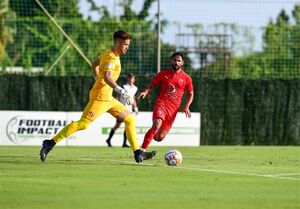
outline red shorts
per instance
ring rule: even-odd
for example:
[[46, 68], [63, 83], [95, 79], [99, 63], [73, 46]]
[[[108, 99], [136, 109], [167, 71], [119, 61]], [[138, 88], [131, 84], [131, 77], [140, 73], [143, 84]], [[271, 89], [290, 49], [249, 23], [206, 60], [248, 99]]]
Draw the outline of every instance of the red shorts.
[[163, 120], [161, 127], [162, 128], [168, 131], [170, 130], [173, 124], [176, 117], [178, 111], [176, 110], [168, 109], [166, 105], [162, 104], [156, 104], [154, 108], [153, 113], [152, 119], [159, 118]]

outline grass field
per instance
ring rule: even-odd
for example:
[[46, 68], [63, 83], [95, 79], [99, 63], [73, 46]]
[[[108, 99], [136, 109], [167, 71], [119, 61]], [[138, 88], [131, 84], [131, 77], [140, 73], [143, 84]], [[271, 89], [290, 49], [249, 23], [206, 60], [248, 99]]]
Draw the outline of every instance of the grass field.
[[98, 147], [57, 147], [49, 155], [46, 162], [41, 162], [38, 155], [40, 147], [0, 147], [0, 209], [6, 209], [48, 209], [53, 208], [66, 209], [79, 208], [88, 209], [92, 208], [99, 209], [103, 208], [108, 209], [142, 209], [146, 208], [157, 209], [164, 209], [169, 208], [176, 209], [195, 208], [204, 209], [208, 208], [233, 209], [279, 209], [300, 208], [300, 147], [243, 147], [237, 146], [231, 147], [203, 146], [199, 148], [185, 147], [175, 147], [183, 153], [183, 165], [176, 167], [169, 167], [164, 164], [163, 155], [170, 147], [159, 147], [157, 157], [140, 165], [134, 163], [130, 149]]

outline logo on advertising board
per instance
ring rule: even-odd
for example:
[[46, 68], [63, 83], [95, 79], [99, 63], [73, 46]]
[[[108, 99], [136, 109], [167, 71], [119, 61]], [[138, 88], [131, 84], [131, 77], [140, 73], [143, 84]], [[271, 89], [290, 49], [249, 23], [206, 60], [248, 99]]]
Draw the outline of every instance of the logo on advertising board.
[[7, 136], [12, 143], [17, 144], [21, 144], [26, 141], [33, 138], [42, 138], [40, 137], [47, 138], [52, 137], [56, 134], [57, 134], [60, 129], [67, 125], [67, 121], [66, 120], [54, 119], [33, 119], [29, 117], [19, 116], [15, 116], [8, 121], [6, 127], [6, 132]]

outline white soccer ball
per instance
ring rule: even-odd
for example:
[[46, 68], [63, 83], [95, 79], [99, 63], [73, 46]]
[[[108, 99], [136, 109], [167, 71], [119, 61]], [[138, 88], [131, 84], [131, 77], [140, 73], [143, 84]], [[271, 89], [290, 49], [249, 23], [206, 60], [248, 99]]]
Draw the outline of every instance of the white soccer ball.
[[177, 166], [181, 164], [182, 162], [182, 155], [178, 150], [174, 149], [173, 150], [169, 150], [165, 155], [164, 157], [165, 161], [166, 164], [170, 166]]

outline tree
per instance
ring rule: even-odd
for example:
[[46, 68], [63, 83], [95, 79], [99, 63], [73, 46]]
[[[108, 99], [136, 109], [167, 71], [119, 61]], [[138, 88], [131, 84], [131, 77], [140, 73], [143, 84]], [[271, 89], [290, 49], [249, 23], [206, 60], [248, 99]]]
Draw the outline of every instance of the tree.
[[289, 17], [283, 9], [279, 14], [274, 24], [271, 20], [267, 26], [263, 37], [264, 43], [264, 52], [267, 60], [269, 68], [272, 70], [274, 75], [283, 74], [291, 69], [292, 60], [291, 51], [291, 26], [289, 22]]
[[[50, 66], [61, 53], [62, 50], [68, 42], [55, 26], [34, 1], [30, 0], [10, 0], [10, 7], [16, 14], [18, 18], [16, 22], [17, 30], [14, 37], [15, 41], [13, 45], [9, 48], [8, 53], [14, 65], [24, 67], [28, 69], [32, 67], [44, 67], [44, 71]], [[79, 0], [74, 0], [68, 1], [68, 5], [64, 0], [50, 0], [52, 1], [42, 2], [47, 11], [51, 14], [67, 33], [72, 35], [75, 42], [81, 37], [78, 32], [78, 29], [81, 25], [86, 26], [82, 22], [82, 16], [77, 6]], [[60, 70], [66, 70], [65, 64], [69, 69], [73, 70], [81, 66], [73, 60], [79, 60], [78, 55], [70, 56], [68, 52], [66, 59], [70, 58], [70, 63], [66, 62], [60, 62]], [[71, 21], [75, 19], [77, 21]]]
[[293, 18], [295, 22], [295, 24], [293, 27], [291, 31], [291, 49], [293, 60], [293, 65], [295, 75], [300, 75], [300, 4], [297, 5], [296, 4], [292, 12]]
[[[68, 18], [82, 18], [82, 14], [80, 12], [78, 7], [77, 6], [79, 2], [79, 0], [70, 0], [66, 2], [67, 1], [61, 0], [50, 0], [46, 1], [40, 1], [43, 5], [51, 15], [57, 18], [59, 17]], [[33, 0], [9, 0], [10, 2], [10, 7], [16, 14], [18, 18], [30, 17], [39, 16], [44, 16], [44, 15], [43, 11], [39, 8], [38, 4]]]
[[[120, 5], [123, 9], [124, 13], [120, 18], [124, 27], [128, 29], [133, 35], [133, 40], [131, 48], [128, 53], [128, 56], [122, 57], [124, 65], [125, 72], [129, 72], [132, 71], [141, 73], [152, 74], [156, 72], [157, 52], [157, 36], [156, 38], [157, 30], [157, 24], [156, 19], [149, 18], [149, 10], [154, 2], [157, 0], [145, 0], [141, 11], [137, 12], [132, 9], [133, 0], [126, 0]], [[169, 58], [171, 53], [175, 51], [176, 47], [162, 42], [161, 45], [161, 67], [169, 66]], [[162, 31], [167, 24], [167, 20], [161, 20], [161, 29]]]
[[10, 10], [8, 2], [8, 0], [3, 0], [0, 4], [0, 61], [1, 65], [6, 64], [7, 66], [8, 59], [7, 54], [5, 49], [6, 49], [7, 44], [12, 43], [13, 43], [13, 35], [15, 31], [15, 26], [13, 22], [15, 21], [16, 17], [14, 12]]
[[[156, 19], [149, 18], [149, 9], [155, 0], [145, 0], [142, 8], [139, 12], [132, 9], [132, 0], [123, 0], [121, 6], [125, 14], [119, 17], [111, 14], [106, 6], [97, 6], [94, 0], [86, 0], [91, 6], [89, 10], [100, 14], [99, 20], [92, 20], [92, 18], [84, 19], [77, 6], [79, 0], [71, 0], [67, 2], [62, 0], [50, 0], [48, 1], [41, 1], [51, 15], [90, 60], [92, 60], [104, 50], [110, 48], [112, 41], [112, 35], [115, 30], [120, 29], [124, 29], [134, 36], [131, 47], [127, 55], [120, 58], [125, 60], [123, 65], [124, 73], [132, 72], [147, 73], [151, 73], [156, 72], [156, 66], [155, 62], [156, 58]], [[11, 3], [10, 8], [17, 14], [15, 41], [7, 50], [7, 52], [12, 61], [14, 66], [21, 66], [29, 69], [32, 67], [43, 67], [45, 72], [62, 53], [69, 43], [60, 31], [55, 26], [33, 0], [10, 0]], [[86, 75], [90, 75], [90, 68], [74, 48], [70, 48], [63, 57], [55, 66], [50, 75], [71, 75], [75, 74]], [[172, 46], [162, 43], [162, 57], [168, 57], [176, 48]], [[169, 64], [169, 59], [162, 61]], [[166, 22], [163, 20], [163, 27]]]

